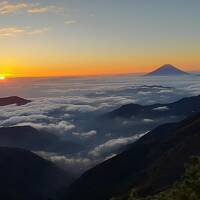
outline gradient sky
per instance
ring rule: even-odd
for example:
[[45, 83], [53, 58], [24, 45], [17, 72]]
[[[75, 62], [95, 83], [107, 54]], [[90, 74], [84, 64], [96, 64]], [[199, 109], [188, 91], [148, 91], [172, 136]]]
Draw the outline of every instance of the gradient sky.
[[0, 1], [0, 74], [8, 76], [60, 76], [125, 73], [140, 72], [150, 71], [154, 68], [166, 63], [170, 63], [178, 66], [186, 70], [200, 70], [200, 0], [104, 0], [13, 0], [7, 1]]

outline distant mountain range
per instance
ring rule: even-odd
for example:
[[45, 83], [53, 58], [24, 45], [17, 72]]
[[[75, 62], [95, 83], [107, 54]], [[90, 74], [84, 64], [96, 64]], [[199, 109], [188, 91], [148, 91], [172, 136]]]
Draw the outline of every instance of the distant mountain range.
[[30, 100], [27, 100], [23, 98], [15, 96], [11, 96], [11, 97], [0, 98], [0, 106], [5, 106], [15, 104], [18, 106], [24, 105], [31, 102]]
[[187, 75], [189, 74], [185, 72], [170, 64], [166, 64], [157, 69], [152, 72], [148, 73], [147, 76], [172, 76], [176, 75], [174, 76], [181, 75]]
[[5, 200], [48, 200], [53, 199], [57, 196], [60, 189], [69, 185], [73, 181], [73, 177], [66, 172], [57, 167], [56, 165], [34, 154], [29, 151], [16, 148], [0, 147], [0, 199]]
[[0, 128], [0, 146], [15, 147], [22, 148], [33, 151], [41, 151], [54, 152], [66, 154], [72, 153], [76, 153], [82, 150], [84, 150], [83, 149], [82, 145], [74, 143], [74, 142], [64, 140], [57, 136], [48, 132], [38, 130], [33, 128], [29, 126], [18, 126], [14, 127], [5, 127]]
[[169, 116], [187, 116], [200, 112], [200, 95], [198, 96], [188, 97], [172, 103], [166, 104], [156, 104], [144, 106], [137, 104], [128, 104], [121, 107], [120, 108], [113, 111], [104, 115], [103, 117], [105, 117], [109, 119], [118, 118], [129, 118], [133, 117], [142, 118], [159, 118]]
[[91, 200], [108, 200], [115, 196], [116, 196], [126, 193], [134, 188], [140, 196], [155, 194], [169, 187], [178, 180], [179, 180], [184, 172], [184, 164], [187, 163], [192, 155], [200, 155], [200, 114], [198, 114], [193, 117], [189, 118], [178, 123], [165, 124], [153, 130], [141, 138], [141, 139], [129, 146], [128, 150], [114, 157], [95, 167], [84, 174], [70, 186], [65, 196], [65, 200], [71, 199], [76, 200], [84, 199]]

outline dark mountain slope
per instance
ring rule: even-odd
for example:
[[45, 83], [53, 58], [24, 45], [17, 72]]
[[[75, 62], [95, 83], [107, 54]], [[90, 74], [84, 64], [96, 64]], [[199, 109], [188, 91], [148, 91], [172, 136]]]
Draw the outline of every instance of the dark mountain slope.
[[81, 199], [94, 200], [107, 200], [114, 196], [125, 193], [134, 187], [142, 197], [143, 196], [156, 193], [168, 187], [180, 178], [184, 171], [184, 165], [189, 159], [191, 155], [200, 155], [200, 113], [197, 116], [190, 118], [179, 123], [167, 124], [161, 126], [155, 129], [130, 146], [128, 150], [88, 171], [73, 184], [67, 192], [66, 199], [70, 199], [77, 200]]
[[185, 72], [170, 64], [166, 64], [157, 69], [152, 72], [148, 73], [147, 76], [176, 76], [183, 75], [187, 75], [189, 74]]
[[10, 127], [0, 128], [0, 146], [17, 147], [26, 149], [34, 151], [46, 151], [50, 152], [67, 153], [74, 153], [79, 151], [83, 149], [81, 145], [71, 142], [60, 139], [58, 136], [42, 131], [40, 131], [29, 126], [24, 126], [20, 127]]
[[200, 157], [198, 156], [194, 156], [191, 158], [191, 162], [186, 164], [186, 168], [185, 173], [181, 179], [181, 181], [179, 181], [171, 187], [166, 190], [159, 193], [155, 195], [144, 198], [137, 197], [137, 194], [132, 191], [131, 192], [120, 197], [114, 198], [111, 200], [199, 200], [200, 198], [200, 194], [199, 190], [200, 186]]
[[0, 147], [0, 199], [5, 200], [42, 200], [53, 199], [54, 195], [57, 194], [58, 190], [67, 184], [67, 185], [71, 183], [72, 177], [52, 163], [48, 161], [43, 159], [36, 155], [28, 151], [20, 149], [14, 148]]
[[11, 96], [11, 97], [0, 98], [0, 106], [5, 106], [13, 104], [16, 104], [18, 106], [24, 105], [31, 102], [32, 101], [28, 100], [15, 96]]
[[169, 116], [187, 116], [200, 112], [200, 95], [198, 96], [188, 97], [172, 103], [166, 104], [156, 104], [144, 106], [137, 104], [128, 104], [121, 107], [120, 108], [113, 111], [104, 115], [104, 117], [109, 118], [116, 118], [120, 117], [125, 118], [129, 118], [133, 116], [139, 118], [137, 117], [146, 118], [159, 118]]

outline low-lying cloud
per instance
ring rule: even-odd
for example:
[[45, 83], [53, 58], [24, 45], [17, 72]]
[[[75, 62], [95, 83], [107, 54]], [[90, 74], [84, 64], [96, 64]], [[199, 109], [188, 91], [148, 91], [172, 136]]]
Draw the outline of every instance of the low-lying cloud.
[[[199, 77], [193, 78], [188, 77], [188, 80], [178, 80], [171, 83], [165, 78], [161, 80], [145, 77], [119, 76], [121, 77], [87, 78], [32, 79], [10, 79], [5, 87], [0, 87], [0, 93], [2, 97], [6, 96], [17, 95], [32, 100], [32, 102], [20, 107], [13, 105], [0, 108], [0, 127], [15, 126], [21, 126], [28, 125], [40, 130], [44, 130], [57, 135], [63, 139], [83, 145], [83, 150], [75, 155], [58, 153], [37, 152], [41, 155], [71, 171], [76, 174], [79, 174], [98, 163], [110, 158], [114, 156], [128, 145], [134, 142], [149, 130], [161, 123], [165, 123], [166, 119], [151, 119], [151, 117], [137, 119], [133, 118], [125, 120], [108, 122], [107, 124], [98, 118], [103, 114], [113, 110], [125, 104], [132, 103], [136, 103], [144, 105], [155, 103], [166, 103], [175, 101], [187, 96], [191, 96], [195, 94], [200, 94], [200, 86]], [[161, 106], [154, 109], [158, 111], [165, 111], [170, 108]], [[168, 120], [175, 120], [177, 116], [171, 116]]]
[[109, 153], [114, 152], [121, 148], [122, 147], [134, 142], [140, 138], [142, 136], [146, 134], [136, 134], [136, 135], [129, 137], [122, 137], [115, 139], [108, 140], [108, 141], [103, 144], [99, 145], [89, 152], [89, 155], [95, 157], [101, 157], [107, 155]]
[[80, 138], [87, 139], [93, 137], [97, 135], [97, 131], [96, 130], [92, 130], [88, 132], [84, 132], [80, 133], [76, 132], [72, 133], [74, 136], [78, 136]]
[[166, 106], [161, 106], [156, 108], [152, 109], [155, 111], [165, 111], [170, 109]]
[[30, 122], [24, 123], [19, 123], [15, 125], [18, 126], [30, 126], [39, 130], [42, 130], [53, 133], [59, 136], [61, 136], [67, 134], [68, 131], [74, 129], [75, 127], [75, 125], [69, 122], [65, 121], [60, 121], [56, 123], [50, 123], [46, 124], [42, 123], [28, 123]]

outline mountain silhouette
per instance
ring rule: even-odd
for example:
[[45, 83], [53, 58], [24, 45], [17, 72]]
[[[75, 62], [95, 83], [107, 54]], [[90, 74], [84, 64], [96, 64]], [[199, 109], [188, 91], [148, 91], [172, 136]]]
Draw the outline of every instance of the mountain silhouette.
[[65, 199], [69, 199], [78, 200], [82, 199], [93, 200], [108, 200], [115, 196], [121, 195], [133, 189], [141, 196], [152, 195], [164, 190], [180, 179], [184, 172], [184, 164], [188, 162], [191, 156], [200, 154], [200, 114], [197, 115], [177, 123], [166, 124], [162, 125], [148, 133], [136, 142], [129, 146], [127, 150], [113, 158], [110, 159], [98, 165], [84, 174], [70, 186], [66, 194]]
[[130, 104], [124, 105], [117, 109], [102, 116], [108, 119], [119, 118], [129, 118], [133, 116], [139, 118], [157, 118], [171, 116], [187, 116], [200, 112], [200, 103], [199, 105], [200, 99], [200, 95], [198, 96], [187, 97], [172, 103], [164, 104], [143, 105], [135, 104]]
[[55, 152], [64, 154], [71, 153], [76, 153], [82, 150], [83, 150], [83, 146], [70, 141], [64, 140], [57, 136], [57, 135], [47, 132], [35, 129], [30, 126], [17, 126], [13, 127], [4, 127], [0, 128], [0, 146], [15, 147], [21, 148], [33, 151], [40, 151]]
[[74, 179], [68, 173], [62, 170], [53, 163], [44, 159], [29, 151], [17, 148], [0, 147], [0, 199], [9, 200], [47, 200], [54, 199], [55, 195], [58, 195], [58, 193], [62, 187], [65, 187], [71, 183]]
[[31, 102], [32, 101], [16, 96], [10, 96], [12, 97], [8, 97], [0, 98], [0, 106], [5, 106], [15, 104], [18, 106], [24, 105]]
[[147, 76], [164, 76], [179, 75], [187, 75], [189, 74], [185, 72], [170, 64], [166, 64], [157, 69], [147, 74]]

